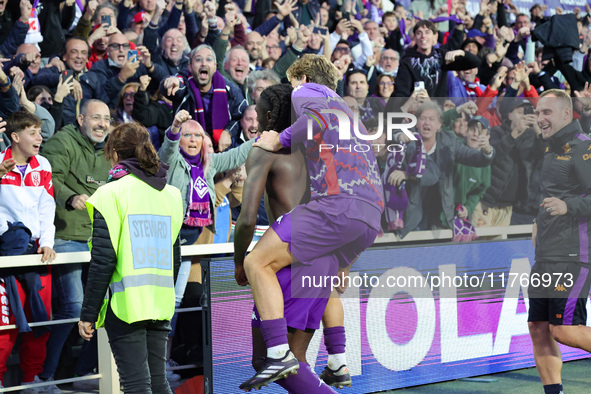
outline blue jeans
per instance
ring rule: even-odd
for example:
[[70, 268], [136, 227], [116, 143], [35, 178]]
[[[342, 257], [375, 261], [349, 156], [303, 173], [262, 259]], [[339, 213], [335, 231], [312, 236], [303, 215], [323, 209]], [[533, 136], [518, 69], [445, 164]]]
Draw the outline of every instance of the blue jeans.
[[[63, 264], [52, 267], [52, 286], [53, 320], [76, 318], [80, 316], [81, 308], [84, 294], [82, 280], [82, 264]], [[53, 376], [57, 368], [63, 346], [75, 324], [67, 323], [68, 324], [53, 325], [47, 345], [47, 354], [44, 365], [44, 369], [40, 376], [43, 379], [47, 379]], [[87, 242], [56, 239], [54, 249], [57, 253], [76, 252], [89, 250]]]

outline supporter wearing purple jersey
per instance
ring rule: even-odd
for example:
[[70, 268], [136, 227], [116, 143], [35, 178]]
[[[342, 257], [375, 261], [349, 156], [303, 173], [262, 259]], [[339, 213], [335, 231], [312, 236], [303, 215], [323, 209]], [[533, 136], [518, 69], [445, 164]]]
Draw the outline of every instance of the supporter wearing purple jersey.
[[[377, 162], [371, 148], [366, 152], [357, 152], [352, 146], [368, 144], [351, 133], [350, 139], [339, 139], [339, 123], [336, 115], [323, 114], [321, 110], [338, 109], [348, 116], [351, 124], [353, 117], [351, 111], [335, 92], [338, 77], [336, 68], [322, 56], [305, 55], [294, 63], [287, 72], [293, 87], [292, 100], [298, 118], [292, 127], [283, 131], [280, 138], [276, 131], [265, 131], [256, 145], [266, 150], [277, 151], [303, 143], [305, 148], [311, 186], [311, 201], [280, 217], [265, 234], [245, 260], [243, 266], [236, 266], [236, 280], [241, 286], [250, 283], [255, 303], [261, 319], [261, 329], [267, 348], [267, 356], [262, 367], [256, 375], [241, 385], [241, 389], [249, 390], [263, 386], [297, 371], [299, 364], [289, 349], [282, 290], [278, 282], [276, 273], [293, 262], [303, 266], [318, 267], [314, 272], [327, 272], [335, 277], [340, 267], [349, 267], [364, 249], [371, 245], [378, 233], [383, 209], [382, 186]], [[318, 296], [310, 290], [292, 287], [292, 297], [295, 290], [306, 290], [299, 296], [310, 297]], [[311, 139], [307, 139], [308, 119], [313, 119], [313, 135]], [[365, 129], [360, 125], [360, 132], [366, 134]], [[323, 118], [316, 122], [318, 114]], [[331, 144], [335, 149], [327, 149]]]

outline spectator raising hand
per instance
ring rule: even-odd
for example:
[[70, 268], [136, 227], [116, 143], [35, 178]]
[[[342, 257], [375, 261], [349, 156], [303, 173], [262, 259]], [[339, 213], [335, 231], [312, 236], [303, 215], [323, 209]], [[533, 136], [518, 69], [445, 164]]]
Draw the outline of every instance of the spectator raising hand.
[[490, 83], [490, 88], [495, 91], [496, 91], [500, 88], [502, 84], [505, 79], [507, 72], [507, 68], [505, 67], [500, 67], [497, 72], [492, 79]]
[[74, 89], [74, 79], [73, 75], [69, 76], [64, 80], [62, 75], [60, 75], [58, 84], [54, 98], [54, 102], [62, 103], [65, 97], [69, 95]]
[[579, 91], [574, 91], [574, 95], [576, 96], [576, 102], [579, 103], [582, 111], [585, 116], [591, 116], [591, 84], [588, 82], [586, 82], [583, 90]]
[[296, 0], [284, 0], [283, 2], [275, 1], [274, 4], [276, 6], [278, 14], [277, 13], [277, 18], [281, 20], [282, 20], [286, 17], [289, 17], [292, 13], [292, 12], [297, 10], [299, 8], [297, 7], [298, 1]]
[[334, 64], [337, 70], [337, 72], [339, 79], [342, 79], [346, 73], [352, 61], [352, 57], [348, 54], [344, 54], [346, 55], [342, 55], [339, 59], [334, 61]]
[[139, 54], [139, 50], [137, 55], [133, 55], [127, 58], [119, 74], [119, 77], [122, 83], [124, 83], [130, 78], [135, 75], [139, 67], [140, 63], [138, 60]]
[[150, 51], [144, 46], [139, 46], [136, 48], [138, 53], [138, 57], [140, 61], [146, 68], [149, 72], [153, 70], [153, 64], [152, 64]]
[[30, 1], [26, 0], [21, 0], [19, 5], [20, 11], [20, 20], [24, 23], [28, 24], [29, 23], [29, 19], [32, 11], [32, 5]]
[[152, 78], [148, 75], [143, 75], [139, 77], [140, 83], [139, 91], [146, 91], [150, 83], [151, 79]]
[[163, 86], [166, 92], [167, 97], [168, 96], [174, 96], [177, 92], [178, 91], [180, 86], [180, 82], [178, 78], [176, 76], [172, 76], [167, 78], [163, 81]]
[[468, 102], [456, 107], [456, 112], [457, 110], [458, 115], [462, 116], [462, 114], [466, 114], [468, 118], [469, 118], [475, 115], [478, 110], [477, 104], [472, 101], [468, 101]]
[[455, 61], [457, 57], [465, 56], [465, 52], [462, 50], [455, 50], [453, 51], [448, 51], [445, 55], [445, 60], [447, 64], [451, 63]]
[[[4, 160], [0, 164], [0, 178], [2, 177], [15, 168], [16, 164], [15, 160], [12, 158]], [[6, 130], [6, 120], [5, 122], [1, 116], [0, 119], [0, 134], [4, 133]]]

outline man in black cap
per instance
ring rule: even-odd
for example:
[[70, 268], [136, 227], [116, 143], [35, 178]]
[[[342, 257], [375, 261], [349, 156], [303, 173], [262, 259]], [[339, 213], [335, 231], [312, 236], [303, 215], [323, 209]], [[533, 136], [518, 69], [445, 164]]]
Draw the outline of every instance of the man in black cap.
[[478, 227], [497, 227], [515, 224], [530, 224], [537, 211], [540, 182], [540, 172], [545, 146], [542, 140], [538, 138], [540, 131], [536, 121], [533, 106], [528, 99], [518, 98], [503, 98], [500, 104], [500, 112], [503, 123], [499, 126], [492, 128], [490, 142], [497, 152], [492, 164], [491, 173], [491, 185], [474, 211], [473, 224]]

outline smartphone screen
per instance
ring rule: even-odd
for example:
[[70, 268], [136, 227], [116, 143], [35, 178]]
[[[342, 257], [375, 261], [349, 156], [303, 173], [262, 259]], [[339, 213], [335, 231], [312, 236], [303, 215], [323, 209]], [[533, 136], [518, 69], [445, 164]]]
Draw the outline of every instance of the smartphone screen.
[[111, 19], [110, 15], [105, 15], [101, 16], [101, 24], [107, 24], [110, 28], [111, 24]]
[[534, 109], [533, 107], [528, 105], [524, 107], [524, 115], [529, 115], [534, 114]]
[[325, 35], [327, 31], [327, 28], [323, 27], [321, 27], [315, 26], [313, 30], [314, 33], [322, 35]]
[[135, 60], [131, 61], [133, 62], [137, 61], [137, 54], [138, 54], [137, 50], [129, 50], [128, 53], [128, 59], [131, 59], [135, 54]]

